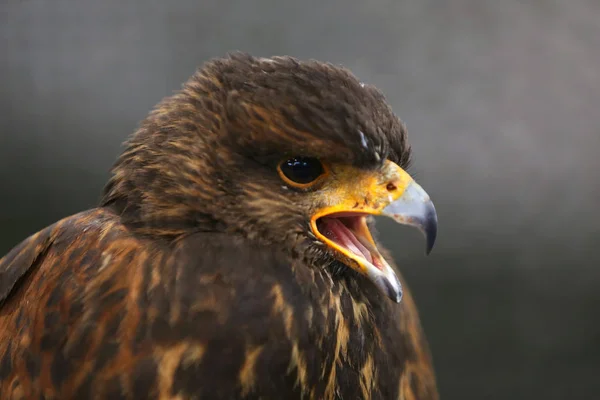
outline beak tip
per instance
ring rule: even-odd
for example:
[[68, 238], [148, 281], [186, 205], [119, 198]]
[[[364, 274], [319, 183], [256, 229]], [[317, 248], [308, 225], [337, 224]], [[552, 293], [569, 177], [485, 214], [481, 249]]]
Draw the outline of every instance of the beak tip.
[[395, 273], [390, 268], [389, 271], [391, 273], [387, 276], [379, 276], [373, 280], [377, 287], [389, 298], [396, 303], [400, 303], [403, 296], [403, 292], [402, 285], [399, 280]]
[[437, 234], [437, 215], [435, 209], [432, 205], [425, 219], [424, 227], [424, 231], [426, 238], [426, 255], [430, 254], [434, 246], [436, 240]]
[[429, 231], [425, 234], [427, 235], [426, 244], [426, 255], [429, 255], [431, 252], [433, 250], [437, 234], [435, 230], [431, 233], [433, 231]]
[[387, 294], [389, 298], [393, 301], [398, 304], [402, 302], [401, 301], [403, 297], [403, 292], [401, 289], [400, 291], [392, 292], [388, 292]]
[[382, 214], [387, 215], [402, 224], [416, 226], [426, 238], [426, 255], [429, 255], [433, 248], [436, 240], [437, 232], [437, 213], [434, 205], [425, 191], [417, 184], [413, 180], [406, 188], [403, 194], [397, 199], [386, 206], [383, 210]]

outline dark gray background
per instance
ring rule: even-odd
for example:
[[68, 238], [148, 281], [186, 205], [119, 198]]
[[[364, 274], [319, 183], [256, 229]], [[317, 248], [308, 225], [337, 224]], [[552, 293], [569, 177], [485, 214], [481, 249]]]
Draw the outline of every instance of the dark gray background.
[[600, 159], [600, 1], [433, 0], [241, 1], [208, 0], [162, 1], [2, 0], [0, 7], [0, 249], [1, 255], [28, 235], [62, 217], [93, 206], [97, 201], [109, 168], [121, 149], [120, 144], [157, 101], [176, 90], [205, 59], [238, 49], [264, 56], [286, 54], [341, 63], [354, 71], [362, 80], [379, 86], [408, 127], [415, 154], [414, 173], [438, 206], [441, 230], [437, 247], [429, 258], [423, 256], [423, 241], [414, 233], [382, 220], [382, 239], [392, 249], [414, 291], [433, 350], [442, 396], [447, 399], [596, 399], [600, 390], [600, 256], [596, 250], [600, 237]]

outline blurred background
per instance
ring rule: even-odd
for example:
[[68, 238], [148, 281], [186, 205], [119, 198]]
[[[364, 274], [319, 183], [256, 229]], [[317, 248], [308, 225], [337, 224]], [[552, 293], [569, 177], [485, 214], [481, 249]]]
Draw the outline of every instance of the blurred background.
[[441, 228], [437, 247], [429, 258], [423, 255], [424, 242], [414, 233], [382, 220], [379, 228], [383, 242], [392, 249], [415, 295], [434, 356], [442, 399], [592, 399], [600, 394], [600, 255], [596, 250], [600, 242], [600, 0], [471, 0], [372, 0], [298, 1], [186, 0], [180, 1], [2, 0], [0, 10], [0, 256], [33, 232], [63, 217], [94, 206], [122, 143], [155, 103], [178, 88], [204, 60], [238, 49], [260, 56], [285, 55], [329, 61], [348, 67], [362, 80], [382, 88], [398, 115], [406, 122], [416, 158], [412, 172], [435, 200]]

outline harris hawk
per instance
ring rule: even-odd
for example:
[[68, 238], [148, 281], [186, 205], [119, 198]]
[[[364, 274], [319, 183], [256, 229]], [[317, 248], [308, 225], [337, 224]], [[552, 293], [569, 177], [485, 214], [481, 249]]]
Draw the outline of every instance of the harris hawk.
[[429, 251], [436, 237], [437, 217], [429, 196], [406, 172], [411, 153], [404, 126], [377, 88], [362, 83], [348, 70], [330, 64], [287, 57], [259, 58], [237, 52], [205, 63], [176, 93], [160, 102], [132, 136], [114, 166], [99, 207], [66, 218], [27, 238], [0, 260], [0, 399], [222, 399], [245, 398], [376, 399], [437, 399], [437, 392], [429, 351], [412, 298], [402, 286], [392, 259], [373, 240], [373, 215], [385, 215], [424, 231]]

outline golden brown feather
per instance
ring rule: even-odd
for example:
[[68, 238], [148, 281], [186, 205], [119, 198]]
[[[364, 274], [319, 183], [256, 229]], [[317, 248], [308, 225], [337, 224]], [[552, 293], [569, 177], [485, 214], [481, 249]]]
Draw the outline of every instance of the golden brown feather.
[[[0, 399], [171, 399], [227, 398], [402, 399], [437, 399], [434, 373], [415, 305], [407, 290], [400, 305], [390, 300], [363, 276], [343, 264], [310, 230], [310, 216], [326, 203], [317, 190], [306, 192], [286, 188], [277, 175], [275, 165], [284, 157], [302, 154], [365, 171], [377, 171], [386, 159], [405, 167], [411, 157], [404, 128], [376, 89], [359, 83], [348, 71], [328, 64], [300, 61], [285, 57], [266, 60], [239, 54], [209, 62], [188, 81], [181, 92], [162, 101], [143, 122], [114, 167], [101, 207], [64, 219], [25, 240], [0, 260]], [[367, 150], [356, 132], [360, 131], [368, 143]]]

